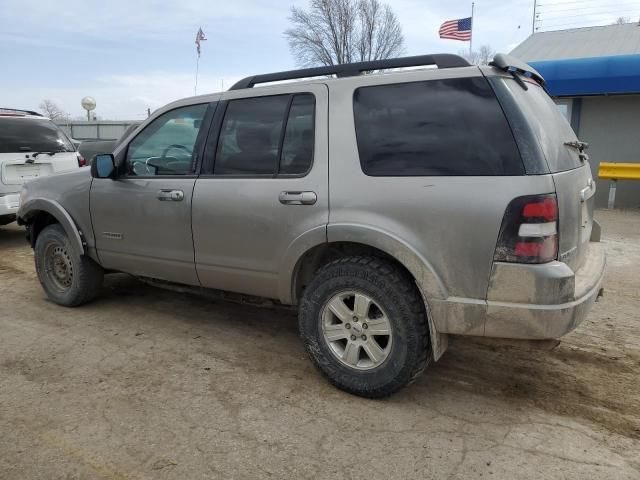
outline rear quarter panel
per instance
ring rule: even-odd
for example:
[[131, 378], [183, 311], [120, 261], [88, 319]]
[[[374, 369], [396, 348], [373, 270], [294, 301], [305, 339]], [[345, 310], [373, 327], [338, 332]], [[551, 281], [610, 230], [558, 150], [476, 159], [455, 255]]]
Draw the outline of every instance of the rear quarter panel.
[[[328, 234], [328, 241], [352, 241], [355, 236], [348, 233], [358, 231], [357, 238], [372, 245], [386, 243], [380, 241], [381, 236], [389, 238], [388, 245], [402, 245], [423, 263], [419, 266], [404, 264], [414, 275], [427, 299], [434, 298], [442, 299], [456, 297], [485, 300], [497, 236], [505, 209], [512, 198], [522, 195], [555, 192], [553, 181], [549, 175], [529, 176], [464, 176], [372, 177], [362, 173], [357, 147], [353, 111], [353, 93], [358, 86], [480, 75], [478, 68], [453, 69], [412, 72], [401, 75], [374, 75], [367, 77], [349, 78], [330, 83], [330, 212]], [[401, 261], [402, 252], [387, 251]]]

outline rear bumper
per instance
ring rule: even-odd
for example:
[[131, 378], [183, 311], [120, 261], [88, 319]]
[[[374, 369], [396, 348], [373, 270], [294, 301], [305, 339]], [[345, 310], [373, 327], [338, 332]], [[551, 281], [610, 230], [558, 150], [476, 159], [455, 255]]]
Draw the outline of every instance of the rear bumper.
[[[592, 305], [601, 293], [606, 261], [604, 246], [599, 243], [590, 243], [587, 257], [581, 268], [574, 273], [566, 264], [556, 262], [536, 267], [544, 267], [534, 272], [529, 271], [533, 266], [518, 266], [520, 281], [515, 281], [508, 287], [512, 289], [528, 289], [534, 302], [523, 303], [504, 301], [505, 285], [490, 286], [488, 297], [484, 335], [492, 337], [535, 339], [559, 338], [573, 330], [584, 320]], [[498, 264], [491, 280], [500, 269]]]
[[591, 242], [583, 265], [575, 272], [566, 264], [556, 261], [540, 265], [531, 265], [496, 262], [493, 267], [486, 301], [461, 298], [450, 298], [431, 302], [431, 311], [439, 333], [447, 333], [517, 339], [547, 339], [560, 337], [575, 329], [584, 319], [601, 292], [606, 262], [605, 248], [601, 243]]
[[3, 194], [0, 198], [0, 216], [16, 214], [19, 208], [20, 198], [20, 193], [12, 193], [10, 194]]

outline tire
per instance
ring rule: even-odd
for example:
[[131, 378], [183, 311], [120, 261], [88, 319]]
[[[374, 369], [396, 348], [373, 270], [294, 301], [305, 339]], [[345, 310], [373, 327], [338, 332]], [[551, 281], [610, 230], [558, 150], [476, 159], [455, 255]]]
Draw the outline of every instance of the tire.
[[93, 300], [99, 294], [103, 281], [104, 273], [102, 267], [85, 255], [79, 255], [73, 248], [62, 226], [58, 224], [53, 224], [44, 228], [37, 237], [35, 248], [35, 259], [36, 271], [40, 282], [48, 298], [57, 304], [70, 307], [80, 306]]
[[[432, 357], [425, 306], [422, 298], [412, 278], [402, 270], [386, 260], [373, 257], [358, 256], [338, 259], [322, 267], [306, 289], [300, 303], [299, 314], [299, 330], [307, 351], [317, 368], [335, 386], [350, 393], [367, 398], [379, 398], [391, 395], [413, 382], [427, 367]], [[352, 322], [345, 321], [343, 317], [348, 318], [353, 315]], [[367, 336], [366, 332], [381, 333]], [[346, 333], [348, 338], [340, 338]]]

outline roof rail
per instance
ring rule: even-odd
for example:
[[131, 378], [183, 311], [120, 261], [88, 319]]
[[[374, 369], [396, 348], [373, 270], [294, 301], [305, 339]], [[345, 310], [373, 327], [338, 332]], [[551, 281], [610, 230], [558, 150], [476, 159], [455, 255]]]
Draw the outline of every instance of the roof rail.
[[490, 66], [493, 66], [508, 72], [515, 72], [523, 74], [532, 78], [542, 85], [544, 85], [545, 81], [541, 74], [528, 64], [512, 56], [504, 54], [496, 54], [492, 62], [489, 63]]
[[5, 112], [12, 112], [21, 114], [39, 116], [43, 116], [43, 115], [37, 112], [28, 110], [11, 108], [0, 107], [0, 113]]
[[335, 65], [294, 70], [251, 76], [242, 79], [235, 83], [229, 90], [235, 90], [254, 87], [255, 84], [329, 75], [334, 75], [341, 77], [357, 76], [363, 72], [377, 70], [408, 67], [436, 65], [439, 69], [471, 66], [468, 61], [460, 56], [452, 54], [433, 54], [396, 58]]

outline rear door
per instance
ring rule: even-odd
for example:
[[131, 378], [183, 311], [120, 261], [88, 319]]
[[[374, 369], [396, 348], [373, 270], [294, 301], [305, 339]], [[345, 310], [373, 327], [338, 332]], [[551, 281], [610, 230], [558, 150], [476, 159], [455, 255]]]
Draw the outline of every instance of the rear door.
[[195, 186], [193, 204], [193, 231], [197, 273], [203, 286], [229, 291], [280, 299], [279, 286], [280, 274], [285, 258], [293, 245], [301, 239], [311, 242], [309, 246], [326, 241], [326, 226], [328, 219], [328, 95], [326, 86], [321, 84], [298, 86], [294, 85], [274, 86], [226, 93], [216, 115], [216, 127], [210, 135], [205, 154], [205, 167]]
[[535, 82], [526, 80], [527, 91], [513, 80], [505, 78], [504, 83], [508, 87], [531, 126], [539, 142], [555, 184], [559, 213], [559, 260], [565, 262], [575, 270], [580, 267], [586, 253], [592, 230], [595, 195], [595, 185], [587, 159], [578, 147], [576, 135], [549, 95]]

